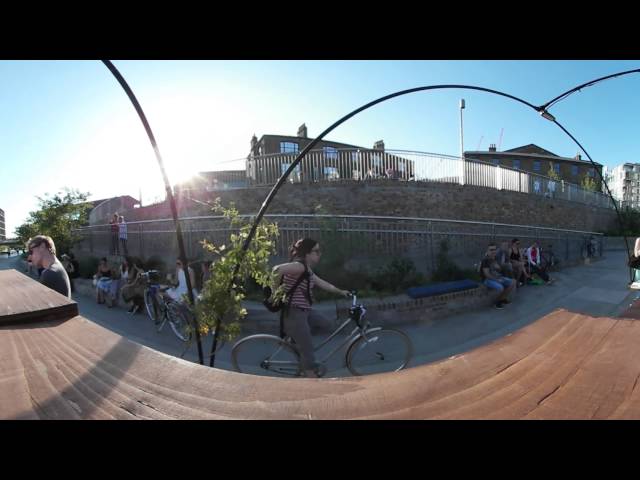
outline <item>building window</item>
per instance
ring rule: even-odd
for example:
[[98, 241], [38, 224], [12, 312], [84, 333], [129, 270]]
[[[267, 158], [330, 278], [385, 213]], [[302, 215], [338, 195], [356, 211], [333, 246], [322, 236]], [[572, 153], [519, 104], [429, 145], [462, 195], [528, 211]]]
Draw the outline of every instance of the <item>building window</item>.
[[538, 160], [534, 160], [533, 163], [533, 171], [536, 172], [540, 172], [541, 170], [541, 162]]
[[514, 159], [513, 162], [513, 168], [516, 169], [520, 169], [521, 167], [521, 161], [518, 159]]
[[553, 166], [553, 170], [554, 170], [556, 174], [560, 175], [560, 164], [558, 163], [554, 163]]
[[577, 176], [578, 174], [579, 167], [576, 165], [572, 165], [571, 168], [571, 172], [572, 176]]
[[336, 160], [338, 157], [338, 151], [336, 148], [328, 146], [324, 146], [323, 149], [325, 156], [326, 159]]
[[298, 153], [299, 149], [299, 147], [298, 143], [292, 142], [280, 142], [280, 153]]

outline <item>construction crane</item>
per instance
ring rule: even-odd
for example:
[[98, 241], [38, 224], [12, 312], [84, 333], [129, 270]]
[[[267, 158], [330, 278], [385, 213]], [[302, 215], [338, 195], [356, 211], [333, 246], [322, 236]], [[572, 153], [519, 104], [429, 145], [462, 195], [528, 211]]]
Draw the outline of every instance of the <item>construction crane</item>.
[[501, 130], [498, 143], [496, 150], [499, 151], [500, 151], [501, 143], [502, 141], [504, 128], [501, 128]]
[[476, 151], [479, 151], [480, 150], [480, 146], [482, 141], [484, 137], [485, 136], [481, 136], [480, 141], [479, 139], [478, 145], [476, 149]]

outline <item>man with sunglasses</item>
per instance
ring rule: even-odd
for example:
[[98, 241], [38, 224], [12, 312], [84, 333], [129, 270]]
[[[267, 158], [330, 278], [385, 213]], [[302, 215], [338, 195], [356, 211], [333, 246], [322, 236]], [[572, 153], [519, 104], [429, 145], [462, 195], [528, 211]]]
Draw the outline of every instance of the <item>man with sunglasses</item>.
[[27, 261], [32, 263], [37, 268], [43, 268], [40, 278], [41, 283], [67, 297], [71, 299], [71, 290], [69, 277], [64, 267], [56, 256], [56, 250], [54, 242], [51, 237], [44, 235], [39, 235], [29, 239], [27, 245], [28, 253], [28, 257]]
[[488, 245], [487, 252], [481, 264], [481, 275], [484, 285], [490, 289], [497, 290], [500, 292], [495, 304], [496, 309], [502, 309], [505, 305], [510, 303], [507, 297], [514, 288], [516, 283], [513, 280], [502, 275], [500, 266], [496, 260], [496, 255], [497, 247], [493, 242]]

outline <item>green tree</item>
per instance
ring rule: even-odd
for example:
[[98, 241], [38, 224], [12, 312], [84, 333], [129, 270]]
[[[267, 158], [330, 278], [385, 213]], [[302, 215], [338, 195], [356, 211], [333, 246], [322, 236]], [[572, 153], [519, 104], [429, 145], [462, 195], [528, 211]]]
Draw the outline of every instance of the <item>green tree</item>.
[[[201, 241], [203, 248], [217, 257], [211, 266], [211, 277], [203, 284], [202, 297], [196, 309], [201, 334], [205, 335], [214, 328], [216, 336], [220, 334], [229, 340], [240, 334], [240, 321], [248, 314], [240, 303], [245, 297], [244, 285], [251, 278], [260, 286], [268, 286], [271, 281], [271, 270], [268, 259], [274, 254], [278, 232], [277, 225], [263, 220], [258, 226], [254, 237], [247, 252], [243, 256], [242, 247], [249, 234], [252, 224], [252, 220], [241, 219], [232, 202], [227, 209], [221, 205], [219, 197], [213, 203], [213, 211], [221, 214], [229, 221], [231, 230], [237, 232], [230, 235], [228, 245], [217, 245], [206, 240]], [[234, 268], [239, 261], [240, 267], [237, 277], [234, 278]]]
[[28, 239], [38, 234], [47, 235], [54, 240], [58, 254], [68, 252], [74, 244], [83, 237], [73, 231], [87, 223], [88, 210], [92, 207], [86, 203], [89, 193], [83, 193], [76, 189], [63, 188], [64, 192], [58, 192], [53, 195], [46, 193], [44, 198], [38, 196], [39, 209], [30, 213], [27, 221], [16, 229], [16, 233], [19, 239], [26, 243]]
[[583, 189], [588, 191], [595, 192], [597, 189], [596, 183], [594, 179], [587, 175], [585, 175], [582, 181], [581, 186]]
[[561, 177], [560, 176], [553, 168], [553, 163], [551, 162], [549, 162], [550, 165], [548, 170], [547, 175], [550, 179], [557, 181], [561, 181]]

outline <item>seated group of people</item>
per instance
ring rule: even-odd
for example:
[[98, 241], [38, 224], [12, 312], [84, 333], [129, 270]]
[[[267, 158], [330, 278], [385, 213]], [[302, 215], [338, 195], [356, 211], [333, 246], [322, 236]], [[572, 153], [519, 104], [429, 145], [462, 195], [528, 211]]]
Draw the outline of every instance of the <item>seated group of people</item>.
[[[112, 269], [109, 265], [107, 259], [103, 257], [100, 261], [97, 272], [94, 276], [96, 289], [96, 300], [98, 304], [106, 304], [110, 308], [117, 304], [120, 293], [126, 304], [130, 303], [129, 313], [134, 314], [144, 311], [144, 293], [146, 282], [142, 274], [144, 270], [137, 260], [131, 257], [125, 257], [118, 268]], [[182, 262], [178, 259], [176, 263], [176, 272], [173, 278], [177, 282], [170, 282], [174, 285], [163, 293], [175, 301], [181, 301], [183, 295], [187, 293], [186, 280]], [[196, 298], [202, 283], [209, 278], [209, 269], [211, 262], [203, 262], [201, 280], [200, 285], [196, 283], [195, 275], [193, 269], [189, 267], [190, 278], [193, 289], [194, 298]]]
[[558, 263], [551, 251], [544, 255], [536, 240], [529, 248], [521, 249], [519, 239], [515, 238], [510, 243], [503, 241], [499, 250], [495, 243], [490, 243], [486, 253], [480, 265], [480, 274], [484, 285], [491, 289], [498, 290], [500, 293], [494, 306], [499, 309], [510, 303], [508, 299], [509, 294], [516, 288], [532, 282], [534, 273], [547, 285], [553, 282], [547, 272], [548, 267], [553, 266]]

